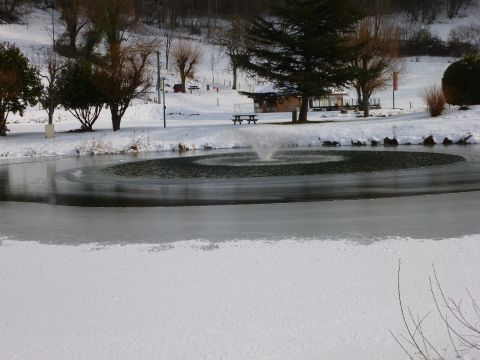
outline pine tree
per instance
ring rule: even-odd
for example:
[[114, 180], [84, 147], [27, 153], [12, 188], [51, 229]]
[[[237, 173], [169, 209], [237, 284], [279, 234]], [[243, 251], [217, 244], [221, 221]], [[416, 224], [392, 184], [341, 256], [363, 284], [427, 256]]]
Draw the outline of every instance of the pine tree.
[[352, 68], [348, 66], [348, 58], [353, 50], [348, 44], [348, 36], [353, 30], [354, 25], [361, 17], [359, 11], [350, 0], [286, 0], [271, 6], [271, 16], [253, 20], [246, 29], [247, 37], [251, 42], [246, 51], [247, 55], [241, 57], [240, 62], [244, 69], [272, 82], [281, 93], [300, 96], [302, 100], [299, 117], [300, 122], [307, 122], [308, 101], [311, 96], [321, 96], [327, 94], [331, 89], [345, 84], [353, 77]]

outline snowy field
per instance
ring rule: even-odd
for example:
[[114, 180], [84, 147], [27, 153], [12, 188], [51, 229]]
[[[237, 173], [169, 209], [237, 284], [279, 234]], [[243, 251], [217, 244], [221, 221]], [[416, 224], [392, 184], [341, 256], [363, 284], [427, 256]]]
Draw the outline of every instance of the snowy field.
[[[43, 245], [4, 240], [0, 252], [0, 354], [3, 359], [236, 359], [352, 359], [361, 360], [406, 358], [388, 331], [404, 333], [397, 296], [396, 273], [398, 261], [402, 260], [402, 296], [414, 314], [421, 316], [435, 309], [427, 286], [433, 263], [446, 293], [458, 298], [466, 296], [466, 286], [479, 298], [480, 290], [476, 285], [476, 276], [480, 270], [478, 235], [459, 239], [414, 241], [400, 238], [388, 239], [365, 246], [349, 241], [288, 240], [279, 242], [241, 241], [222, 243], [212, 248], [208, 241], [177, 243], [167, 246], [122, 246], [100, 247], [91, 244], [74, 247]], [[448, 342], [446, 331], [433, 312], [425, 324], [425, 332], [442, 349]]]
[[[102, 245], [93, 236], [89, 245], [68, 246], [22, 241], [22, 214], [18, 214], [18, 236], [7, 238], [0, 227], [0, 359], [24, 360], [237, 359], [324, 359], [361, 360], [402, 359], [407, 358], [388, 331], [405, 333], [398, 304], [396, 275], [398, 260], [402, 260], [402, 295], [414, 314], [433, 312], [425, 324], [425, 331], [440, 348], [448, 345], [448, 335], [435, 313], [428, 282], [434, 264], [445, 292], [457, 299], [466, 296], [465, 287], [479, 300], [480, 290], [476, 276], [480, 270], [480, 232], [465, 237], [436, 240], [393, 237], [367, 244], [358, 242], [355, 237], [331, 240], [295, 238], [264, 241], [259, 237], [212, 244], [209, 239], [153, 245]], [[230, 76], [224, 63], [213, 75], [204, 61], [195, 82], [202, 90], [189, 94], [167, 93], [167, 129], [163, 128], [161, 106], [148, 99], [135, 101], [126, 113], [120, 132], [112, 133], [108, 110], [103, 111], [91, 134], [69, 133], [80, 125], [69, 113], [59, 109], [55, 116], [56, 138], [47, 140], [42, 135], [47, 113], [37, 108], [28, 109], [23, 118], [15, 114], [9, 118], [10, 134], [0, 140], [0, 157], [3, 163], [21, 160], [38, 161], [43, 156], [68, 156], [173, 150], [181, 143], [192, 149], [246, 147], [260, 143], [290, 145], [317, 145], [326, 140], [333, 140], [349, 146], [352, 141], [380, 140], [394, 136], [402, 143], [417, 144], [431, 134], [440, 143], [445, 136], [455, 141], [471, 134], [471, 143], [480, 143], [480, 106], [461, 112], [453, 107], [438, 119], [429, 118], [421, 98], [422, 90], [431, 84], [440, 83], [443, 72], [453, 59], [422, 57], [418, 59], [405, 59], [405, 68], [396, 97], [396, 109], [392, 109], [390, 88], [373, 95], [380, 98], [384, 109], [373, 111], [374, 117], [367, 119], [356, 118], [355, 114], [311, 112], [309, 118], [323, 123], [294, 126], [274, 124], [290, 121], [290, 114], [261, 114], [257, 125], [233, 126], [231, 120], [235, 105], [251, 101], [226, 87]], [[51, 42], [49, 13], [35, 12], [27, 25], [0, 25], [0, 41], [14, 41], [35, 62]], [[239, 82], [245, 91], [261, 87], [243, 76]], [[177, 76], [169, 70], [168, 83], [175, 84]], [[434, 28], [441, 34], [448, 33], [441, 23]], [[372, 229], [381, 218], [368, 218]], [[0, 216], [10, 204], [0, 202]], [[135, 227], [135, 218], [129, 218], [130, 225]], [[206, 90], [207, 84], [220, 90]], [[211, 83], [212, 74], [218, 83]]]

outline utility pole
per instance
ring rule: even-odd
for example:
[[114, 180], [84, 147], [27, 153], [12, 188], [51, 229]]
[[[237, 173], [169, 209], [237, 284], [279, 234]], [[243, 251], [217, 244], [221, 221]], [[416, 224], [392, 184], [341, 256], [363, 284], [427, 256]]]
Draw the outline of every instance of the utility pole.
[[395, 91], [393, 88], [392, 93], [392, 102], [393, 104], [392, 109], [395, 109]]
[[157, 95], [158, 103], [160, 104], [162, 103], [160, 93], [160, 89], [161, 83], [160, 85], [161, 77], [160, 70], [161, 72], [160, 65], [160, 53], [157, 49], [156, 56], [157, 54]]
[[393, 109], [395, 109], [395, 91], [399, 90], [398, 89], [398, 72], [394, 71], [393, 72], [392, 76], [393, 80], [392, 98], [393, 102]]
[[52, 24], [52, 48], [53, 46], [52, 52], [56, 51], [55, 50], [55, 29], [54, 12], [55, 8], [53, 6], [52, 8], [51, 16]]
[[161, 78], [161, 83], [163, 98], [163, 116], [164, 128], [166, 128], [166, 111], [165, 94], [165, 77]]

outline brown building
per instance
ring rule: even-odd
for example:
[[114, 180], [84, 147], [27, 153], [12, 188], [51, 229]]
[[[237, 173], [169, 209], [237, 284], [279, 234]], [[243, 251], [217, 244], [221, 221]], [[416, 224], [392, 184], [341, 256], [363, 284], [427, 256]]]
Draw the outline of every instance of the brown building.
[[[290, 96], [277, 93], [271, 88], [269, 87], [254, 93], [248, 92], [242, 92], [240, 93], [254, 100], [254, 105], [255, 113], [284, 112], [291, 112], [297, 110], [298, 112], [301, 104], [301, 98], [298, 96]], [[335, 91], [328, 95], [317, 98], [311, 98], [309, 101], [309, 109], [324, 109], [329, 110], [342, 108], [344, 105], [344, 98], [349, 94], [341, 91]]]

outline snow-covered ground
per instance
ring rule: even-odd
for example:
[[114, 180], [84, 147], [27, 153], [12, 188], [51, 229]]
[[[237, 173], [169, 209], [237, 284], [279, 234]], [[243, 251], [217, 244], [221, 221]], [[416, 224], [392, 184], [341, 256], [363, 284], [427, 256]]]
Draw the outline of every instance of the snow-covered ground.
[[[253, 131], [263, 137], [282, 137], [287, 144], [303, 145], [318, 144], [324, 140], [334, 140], [346, 145], [359, 140], [367, 142], [371, 139], [380, 140], [387, 136], [397, 136], [401, 143], [418, 143], [431, 134], [440, 142], [446, 137], [456, 140], [469, 134], [473, 135], [471, 142], [475, 143], [479, 140], [478, 128], [479, 108], [464, 113], [450, 108], [443, 117], [435, 119], [428, 118], [422, 98], [423, 89], [431, 85], [440, 83], [443, 72], [453, 59], [425, 57], [404, 59], [404, 72], [400, 76], [400, 86], [395, 95], [395, 110], [392, 101], [392, 88], [387, 88], [373, 95], [381, 100], [383, 109], [371, 112], [376, 116], [365, 121], [352, 112], [346, 115], [333, 112], [310, 112], [309, 119], [329, 122], [322, 124], [296, 126], [262, 125], [290, 121], [290, 113], [260, 114], [259, 126], [233, 126], [231, 120], [236, 104], [252, 104], [252, 100], [228, 88], [230, 77], [226, 57], [220, 58], [214, 72], [210, 68], [208, 54], [215, 49], [203, 41], [203, 58], [194, 81], [202, 89], [191, 94], [175, 94], [170, 91], [166, 94], [167, 129], [163, 129], [162, 105], [152, 102], [156, 96], [154, 89], [144, 100], [137, 100], [127, 111], [122, 123], [123, 131], [116, 133], [111, 132], [110, 112], [105, 108], [94, 127], [96, 131], [90, 134], [68, 133], [79, 128], [79, 123], [66, 111], [59, 109], [55, 115], [55, 127], [57, 134], [55, 139], [45, 139], [43, 135], [46, 113], [37, 107], [28, 109], [23, 117], [14, 114], [9, 117], [9, 136], [0, 140], [0, 157], [8, 158], [99, 153], [117, 153], [129, 150], [132, 146], [139, 151], [151, 151], [170, 150], [183, 143], [192, 148], [200, 149], [205, 147], [224, 148], [249, 146], [248, 138]], [[41, 53], [51, 46], [51, 18], [48, 12], [37, 11], [30, 16], [28, 25], [0, 25], [0, 39], [15, 42], [35, 63], [41, 63]], [[261, 86], [241, 74], [240, 88], [251, 91]], [[171, 69], [164, 73], [170, 86], [178, 81], [178, 75]], [[217, 83], [211, 83], [214, 76]], [[452, 24], [443, 24], [448, 28]]]
[[[480, 289], [474, 280], [479, 272], [480, 235], [441, 240], [390, 238], [368, 244], [357, 243], [355, 238], [340, 240], [291, 239], [275, 241], [248, 239], [211, 244], [208, 239], [155, 245], [99, 245], [97, 238], [91, 238], [91, 244], [78, 246], [50, 245], [22, 241], [22, 216], [18, 213], [18, 237], [5, 238], [0, 227], [0, 358], [24, 360], [97, 359], [343, 359], [368, 360], [405, 358], [389, 331], [404, 332], [397, 296], [396, 272], [398, 261], [402, 259], [402, 295], [414, 313], [422, 315], [435, 309], [427, 283], [434, 263], [445, 291], [455, 298], [465, 297], [465, 286], [480, 300]], [[431, 134], [440, 142], [445, 136], [455, 141], [470, 134], [474, 143], [480, 142], [480, 106], [461, 112], [453, 108], [437, 119], [428, 118], [421, 97], [422, 89], [438, 82], [451, 59], [424, 57], [406, 60], [396, 99], [396, 109], [391, 109], [391, 89], [386, 89], [373, 96], [380, 97], [383, 109], [372, 113], [387, 116], [361, 119], [352, 114], [313, 112], [308, 117], [325, 123], [296, 126], [277, 125], [273, 123], [290, 121], [290, 114], [262, 114], [258, 125], [233, 126], [230, 120], [235, 104], [249, 103], [249, 99], [227, 89], [229, 77], [223, 61], [215, 75], [210, 72], [206, 55], [195, 82], [203, 89], [192, 94], [167, 94], [167, 129], [163, 128], [161, 104], [138, 100], [127, 111], [120, 132], [112, 133], [108, 111], [104, 110], [92, 134], [69, 133], [80, 126], [69, 113], [59, 109], [55, 116], [56, 138], [47, 140], [42, 135], [47, 113], [37, 108], [28, 109], [23, 117], [12, 115], [9, 119], [10, 135], [0, 139], [0, 157], [6, 160], [27, 157], [34, 161], [41, 156], [98, 154], [137, 151], [158, 151], [176, 149], [180, 142], [195, 149], [242, 147], [261, 142], [303, 145], [319, 144], [325, 140], [335, 140], [343, 144], [395, 136], [403, 143], [418, 143]], [[0, 41], [15, 42], [35, 62], [51, 42], [50, 14], [38, 11], [31, 15], [29, 25], [0, 25]], [[448, 342], [448, 333], [433, 314], [428, 319], [425, 330], [442, 350]], [[242, 89], [249, 90], [260, 86], [243, 77], [240, 81]], [[177, 75], [169, 71], [168, 82], [174, 84]], [[372, 228], [382, 219], [368, 218]], [[9, 203], [0, 203], [0, 216]], [[220, 89], [206, 91], [206, 84]], [[219, 83], [210, 84], [213, 74]], [[135, 219], [129, 218], [130, 226], [135, 227]]]
[[348, 241], [287, 240], [279, 242], [241, 241], [222, 243], [212, 247], [208, 241], [179, 243], [169, 246], [143, 246], [137, 245], [102, 247], [87, 245], [76, 247], [42, 245], [4, 240], [0, 252], [0, 356], [5, 359], [153, 359], [349, 359], [364, 360], [405, 358], [389, 331], [405, 334], [400, 314], [396, 280], [398, 261], [402, 261], [401, 283], [404, 304], [420, 316], [432, 311], [425, 324], [425, 332], [441, 349], [448, 344], [448, 335], [435, 313], [428, 282], [434, 264], [445, 293], [457, 298], [466, 296], [465, 287], [469, 287], [473, 296], [480, 297], [480, 291], [475, 282], [480, 266], [478, 255], [480, 248], [478, 235], [459, 239], [414, 241], [407, 239], [387, 239], [367, 246]]
[[369, 144], [372, 139], [382, 142], [385, 137], [395, 137], [403, 144], [421, 144], [424, 138], [433, 135], [436, 141], [441, 143], [445, 137], [455, 141], [470, 135], [469, 143], [478, 143], [480, 139], [480, 107], [474, 107], [467, 111], [460, 111], [456, 108], [447, 109], [443, 116], [436, 118], [429, 118], [425, 112], [364, 119], [354, 117], [350, 114], [312, 112], [310, 118], [323, 122], [312, 124], [290, 126], [274, 124], [278, 122], [288, 122], [290, 114], [261, 114], [257, 125], [233, 125], [229, 113], [205, 114], [197, 118], [167, 119], [167, 128], [163, 128], [163, 121], [159, 115], [161, 108], [157, 104], [139, 105], [131, 106], [124, 122], [122, 131], [114, 133], [110, 128], [107, 121], [101, 123], [104, 127], [92, 133], [70, 133], [65, 131], [75, 126], [73, 122], [60, 122], [56, 124], [57, 133], [54, 139], [45, 139], [43, 133], [43, 124], [29, 123], [11, 124], [12, 133], [0, 140], [0, 157], [7, 158], [50, 156], [54, 155], [71, 156], [95, 154], [113, 154], [134, 151], [161, 151], [177, 149], [180, 142], [191, 149], [248, 147], [254, 144], [275, 144], [301, 146], [318, 145], [327, 140], [336, 141], [343, 145], [350, 145], [352, 141], [362, 141]]

